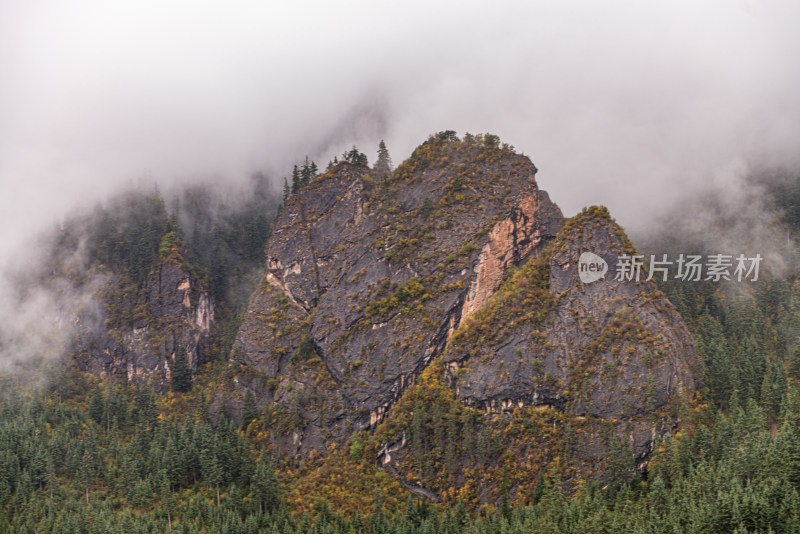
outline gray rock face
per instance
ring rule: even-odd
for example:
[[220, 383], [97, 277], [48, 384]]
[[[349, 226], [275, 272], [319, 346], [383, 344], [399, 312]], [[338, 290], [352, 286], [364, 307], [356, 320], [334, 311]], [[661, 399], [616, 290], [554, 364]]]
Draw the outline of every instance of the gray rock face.
[[[535, 184], [535, 168], [527, 158], [502, 149], [444, 141], [429, 141], [385, 183], [374, 184], [366, 169], [343, 164], [291, 197], [277, 218], [267, 253], [266, 273], [260, 289], [253, 297], [236, 342], [234, 363], [244, 364], [237, 381], [253, 390], [266, 406], [275, 402], [279, 413], [294, 413], [293, 424], [280, 425], [295, 451], [325, 450], [329, 441], [341, 442], [354, 431], [370, 428], [382, 420], [402, 393], [443, 347], [464, 316], [476, 310], [500, 284], [509, 268], [528, 257], [554, 237], [562, 222], [561, 212]], [[299, 350], [304, 336], [314, 354]]]
[[141, 291], [125, 291], [111, 280], [105, 294], [115, 297], [106, 301], [106, 306], [129, 309], [132, 325], [110, 325], [107, 312], [104, 318], [109, 328], [97, 328], [80, 331], [74, 347], [75, 358], [80, 369], [99, 376], [103, 373], [113, 378], [130, 380], [150, 378], [162, 392], [167, 389], [175, 356], [181, 348], [185, 348], [191, 368], [195, 370], [214, 321], [213, 303], [205, 290], [194, 277], [172, 261], [163, 262], [150, 275]]
[[[464, 403], [496, 413], [524, 406], [551, 406], [577, 417], [588, 417], [623, 423], [618, 429], [632, 439], [636, 456], [643, 461], [651, 451], [654, 436], [671, 428], [671, 421], [667, 416], [672, 401], [681, 396], [691, 397], [695, 388], [695, 352], [691, 336], [670, 302], [654, 285], [643, 268], [639, 281], [624, 276], [616, 279], [619, 256], [635, 254], [635, 250], [604, 209], [592, 208], [569, 221], [556, 238], [538, 270], [532, 269], [506, 290], [507, 295], [498, 295], [506, 306], [518, 303], [512, 293], [524, 290], [528, 277], [542, 276], [549, 279], [549, 295], [543, 295], [538, 303], [545, 312], [533, 320], [515, 319], [501, 326], [493, 314], [479, 313], [474, 324], [468, 324], [463, 341], [457, 335], [445, 358], [450, 370], [451, 383]], [[609, 270], [605, 277], [587, 284], [579, 279], [578, 260], [583, 252], [592, 252], [607, 262]], [[469, 343], [471, 330], [500, 329], [500, 334], [474, 347]]]
[[[632, 444], [638, 461], [645, 464], [657, 435], [672, 431], [677, 398], [693, 394], [695, 355], [691, 337], [670, 303], [651, 281], [613, 280], [619, 255], [635, 250], [604, 209], [592, 208], [566, 222], [557, 206], [535, 184], [536, 169], [527, 158], [501, 148], [433, 138], [424, 144], [383, 183], [375, 183], [367, 168], [341, 164], [290, 198], [279, 215], [268, 247], [265, 275], [250, 304], [237, 337], [231, 361], [240, 393], [250, 388], [267, 414], [275, 445], [289, 454], [324, 453], [331, 444], [342, 445], [355, 431], [371, 429], [390, 416], [392, 409], [435, 358], [459, 402], [495, 416], [519, 408], [546, 407], [582, 423], [583, 451], [599, 465], [608, 451], [608, 430]], [[605, 277], [588, 284], [579, 279], [577, 261], [583, 252], [592, 252], [610, 265]], [[404, 437], [394, 436], [398, 441], [384, 444], [402, 464]]]

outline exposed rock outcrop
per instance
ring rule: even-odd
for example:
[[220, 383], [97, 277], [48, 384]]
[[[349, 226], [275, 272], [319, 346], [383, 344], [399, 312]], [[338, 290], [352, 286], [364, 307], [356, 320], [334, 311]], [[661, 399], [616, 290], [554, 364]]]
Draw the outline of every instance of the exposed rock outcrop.
[[486, 303], [504, 280], [510, 266], [517, 265], [546, 240], [555, 235], [562, 223], [562, 216], [560, 211], [549, 199], [546, 192], [536, 190], [532, 195], [522, 199], [517, 207], [513, 209], [510, 215], [496, 225], [491, 231], [488, 242], [481, 251], [474, 278], [466, 295], [461, 317], [462, 321]]
[[[573, 416], [620, 422], [617, 428], [632, 440], [636, 456], [644, 463], [652, 448], [654, 437], [672, 429], [674, 421], [667, 416], [671, 403], [680, 398], [691, 398], [695, 388], [695, 353], [692, 338], [673, 306], [642, 270], [639, 281], [624, 276], [616, 280], [616, 268], [620, 255], [636, 253], [631, 244], [603, 208], [592, 208], [570, 220], [553, 242], [546, 256], [536, 268], [528, 267], [495, 297], [498, 301], [475, 315], [454, 338], [445, 358], [458, 398], [465, 403], [496, 413], [526, 406], [552, 406]], [[587, 250], [605, 259], [611, 269], [604, 278], [587, 285], [578, 277], [578, 257]], [[526, 286], [541, 279], [548, 281], [549, 291], [528, 302], [543, 312], [532, 316], [523, 309], [515, 292], [536, 294]], [[481, 343], [474, 343], [477, 335], [483, 336]]]
[[185, 349], [191, 370], [195, 371], [214, 321], [214, 305], [208, 294], [196, 278], [174, 261], [164, 261], [150, 273], [143, 288], [136, 291], [126, 289], [112, 278], [100, 298], [105, 307], [102, 327], [80, 329], [74, 345], [75, 358], [81, 370], [98, 375], [104, 374], [114, 379], [132, 380], [146, 378], [153, 380], [160, 391], [168, 388], [172, 365], [179, 350]]
[[[369, 428], [381, 421], [397, 399], [435, 355], [443, 351], [450, 333], [461, 322], [465, 301], [472, 312], [495, 290], [509, 269], [545, 245], [554, 236], [563, 219], [559, 210], [535, 184], [535, 168], [526, 157], [503, 149], [434, 138], [421, 146], [385, 183], [373, 184], [367, 168], [342, 164], [289, 199], [277, 219], [267, 253], [266, 274], [258, 292], [253, 296], [236, 344], [234, 361], [248, 366], [239, 376], [240, 383], [255, 390], [267, 405], [276, 401], [283, 413], [301, 412], [283, 429], [304, 437], [292, 440], [298, 451], [314, 449], [324, 451], [329, 440], [341, 442], [353, 431]], [[304, 337], [314, 351], [299, 351]]]
[[[356, 431], [373, 430], [378, 463], [406, 478], [405, 482], [426, 491], [424, 470], [418, 459], [448, 449], [450, 469], [469, 471], [478, 455], [486, 468], [500, 469], [499, 459], [451, 442], [445, 447], [410, 427], [429, 425], [441, 431], [446, 412], [450, 431], [468, 436], [476, 429], [488, 441], [505, 434], [514, 438], [513, 452], [544, 463], [556, 457], [554, 450], [530, 451], [535, 448], [567, 450], [583, 460], [572, 467], [597, 477], [615, 440], [631, 444], [633, 457], [644, 467], [657, 437], [674, 429], [677, 402], [693, 395], [695, 355], [691, 337], [672, 306], [651, 282], [612, 279], [619, 256], [633, 247], [604, 209], [590, 209], [565, 222], [559, 209], [535, 183], [535, 166], [525, 157], [481, 139], [458, 140], [447, 134], [429, 139], [385, 181], [377, 184], [367, 168], [342, 163], [288, 199], [277, 219], [268, 247], [264, 279], [251, 299], [230, 359], [239, 391], [252, 390], [265, 413], [274, 444], [287, 454], [325, 453], [331, 445], [342, 446]], [[605, 279], [587, 285], [578, 279], [576, 261], [587, 250], [603, 258], [611, 268]], [[539, 413], [546, 441], [529, 440], [514, 422]], [[580, 426], [581, 439], [555, 440], [565, 424]], [[466, 473], [455, 478], [455, 486], [473, 484]]]

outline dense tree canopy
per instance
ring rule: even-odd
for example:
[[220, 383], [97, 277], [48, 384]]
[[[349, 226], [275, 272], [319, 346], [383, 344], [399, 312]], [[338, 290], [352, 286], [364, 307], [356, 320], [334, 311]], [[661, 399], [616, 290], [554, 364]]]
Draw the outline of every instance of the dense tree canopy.
[[[712, 282], [660, 284], [691, 329], [701, 358], [701, 393], [677, 414], [680, 424], [672, 437], [658, 443], [648, 467], [640, 473], [632, 467], [626, 442], [614, 443], [608, 478], [587, 484], [565, 471], [561, 458], [539, 466], [535, 485], [518, 493], [508, 490], [514, 473], [499, 470], [500, 497], [489, 502], [455, 495], [439, 504], [413, 497], [392, 475], [378, 467], [366, 432], [354, 434], [345, 450], [331, 452], [327, 459], [294, 460], [278, 456], [270, 446], [269, 434], [285, 415], [260, 408], [250, 390], [245, 391], [240, 414], [213, 396], [226, 381], [227, 353], [223, 339], [235, 333], [235, 312], [218, 334], [219, 365], [203, 370], [193, 383], [185, 349], [177, 351], [172, 370], [172, 392], [160, 397], [145, 380], [129, 384], [95, 379], [70, 369], [42, 391], [31, 391], [11, 377], [0, 381], [0, 532], [221, 532], [225, 533], [288, 532], [454, 533], [539, 532], [800, 532], [800, 285], [796, 269], [780, 274], [766, 272], [757, 283], [735, 288]], [[131, 195], [62, 230], [57, 244], [67, 249], [87, 230], [90, 262], [111, 270], [134, 287], [144, 283], [153, 266], [178, 250], [182, 260], [205, 279], [220, 306], [239, 311], [249, 291], [243, 280], [261, 262], [277, 197], [261, 175], [253, 177], [250, 199], [234, 208], [203, 187], [181, 193], [170, 211], [158, 192]], [[439, 384], [410, 398], [408, 405], [408, 447], [417, 458], [418, 480], [429, 481], [441, 475], [442, 485], [457, 477], [455, 456], [465, 451], [487, 463], [505, 445], [486, 433], [476, 433], [472, 412], [453, 402], [446, 387]], [[785, 229], [793, 244], [800, 229], [793, 210], [785, 209]], [[316, 175], [316, 165], [307, 161], [296, 173], [300, 188]], [[366, 158], [355, 147], [343, 156], [351, 164], [366, 164]], [[382, 143], [377, 162], [391, 164]], [[792, 188], [776, 196], [776, 203], [797, 190]]]

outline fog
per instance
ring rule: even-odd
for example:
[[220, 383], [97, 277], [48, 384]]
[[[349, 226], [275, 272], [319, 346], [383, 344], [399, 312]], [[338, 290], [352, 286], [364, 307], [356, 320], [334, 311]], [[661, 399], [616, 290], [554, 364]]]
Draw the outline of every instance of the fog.
[[355, 143], [373, 160], [379, 139], [384, 139], [397, 164], [431, 133], [450, 128], [462, 133], [492, 132], [531, 157], [539, 169], [538, 181], [568, 216], [588, 204], [605, 204], [630, 232], [644, 231], [664, 212], [710, 187], [744, 203], [742, 180], [754, 167], [795, 164], [800, 152], [800, 34], [796, 29], [800, 5], [790, 1], [721, 1], [407, 2], [391, 8], [376, 2], [206, 2], [0, 1], [0, 265], [24, 257], [35, 234], [58, 223], [66, 215], [140, 183], [171, 185], [203, 181], [240, 182], [255, 170], [264, 170], [280, 185], [291, 165], [308, 153], [322, 164]]

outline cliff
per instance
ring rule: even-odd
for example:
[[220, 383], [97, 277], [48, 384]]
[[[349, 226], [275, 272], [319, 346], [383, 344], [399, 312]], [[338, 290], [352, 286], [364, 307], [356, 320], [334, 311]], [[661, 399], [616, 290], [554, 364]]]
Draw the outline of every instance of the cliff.
[[[574, 473], [589, 477], [603, 475], [606, 454], [619, 443], [630, 443], [630, 463], [644, 468], [657, 438], [674, 429], [676, 403], [694, 395], [694, 351], [691, 337], [667, 298], [650, 282], [613, 281], [614, 272], [589, 285], [577, 277], [577, 258], [588, 250], [605, 259], [613, 272], [619, 255], [633, 247], [604, 209], [592, 208], [565, 222], [560, 210], [536, 184], [533, 163], [487, 136], [460, 140], [448, 132], [430, 138], [385, 181], [376, 181], [367, 167], [342, 163], [287, 200], [268, 245], [265, 274], [245, 316], [230, 360], [240, 396], [249, 388], [266, 413], [274, 446], [288, 454], [326, 453], [330, 446], [365, 439], [378, 461], [418, 491], [444, 491], [442, 473], [425, 472], [420, 458], [445, 452], [445, 447], [413, 436], [412, 425], [440, 428], [451, 418], [453, 435], [476, 431], [490, 441], [512, 428], [514, 418], [533, 410], [558, 432], [580, 426], [584, 438], [570, 441]], [[505, 465], [501, 454], [490, 454], [475, 464], [477, 439], [459, 440], [446, 464], [464, 469]], [[539, 462], [549, 463], [564, 441], [540, 442], [520, 438], [521, 448], [539, 447]], [[452, 486], [479, 484], [469, 476], [458, 476]]]
[[[640, 281], [615, 278], [619, 258], [636, 250], [605, 208], [590, 208], [567, 220], [536, 182], [537, 169], [530, 160], [490, 135], [458, 138], [450, 131], [432, 136], [390, 175], [382, 176], [361, 163], [340, 162], [287, 198], [274, 222], [261, 279], [250, 299], [230, 350], [227, 373], [218, 373], [210, 392], [212, 419], [225, 410], [243, 425], [244, 399], [249, 396], [248, 418], [257, 417], [256, 438], [281, 460], [350, 456], [383, 468], [411, 492], [434, 500], [461, 497], [474, 504], [512, 497], [522, 502], [543, 476], [576, 485], [613, 474], [644, 472], [656, 443], [677, 428], [681, 412], [694, 398], [696, 357], [692, 338], [669, 300], [641, 272]], [[214, 305], [192, 266], [183, 260], [180, 230], [165, 222], [155, 263], [138, 284], [111, 275], [101, 296], [103, 328], [81, 328], [73, 350], [80, 371], [127, 380], [150, 379], [161, 393], [168, 389], [178, 353], [185, 350], [192, 373], [204, 357], [214, 320]], [[579, 277], [579, 258], [586, 253], [608, 266], [589, 279]]]
[[[575, 418], [609, 421], [630, 441], [639, 466], [643, 469], [656, 440], [670, 431], [675, 421], [669, 415], [678, 399], [691, 399], [695, 388], [695, 353], [692, 338], [673, 306], [642, 269], [640, 280], [615, 277], [620, 255], [637, 253], [604, 208], [591, 208], [568, 220], [545, 254], [516, 273], [499, 292], [454, 335], [445, 357], [449, 381], [460, 401], [490, 413], [510, 412], [519, 407], [552, 408]], [[583, 252], [592, 252], [608, 263], [609, 271], [604, 278], [585, 284], [578, 275], [578, 260]], [[596, 445], [592, 451], [597, 460], [608, 450]]]
[[[285, 410], [296, 412], [293, 424], [280, 426], [291, 436], [296, 451], [325, 450], [329, 440], [341, 442], [354, 431], [370, 428], [379, 423], [402, 393], [437, 354], [442, 352], [454, 328], [496, 289], [508, 269], [553, 238], [563, 219], [559, 210], [535, 184], [536, 169], [526, 157], [495, 147], [441, 137], [428, 140], [386, 182], [374, 183], [367, 168], [343, 163], [290, 198], [277, 218], [267, 252], [266, 271], [262, 285], [252, 299], [237, 340], [233, 360], [247, 369], [238, 376], [239, 383], [254, 390], [267, 406], [274, 402]], [[304, 340], [312, 350], [300, 350]]]
[[110, 277], [97, 299], [103, 304], [100, 319], [102, 326], [90, 325], [77, 329], [78, 334], [73, 345], [74, 358], [80, 370], [100, 376], [102, 374], [115, 380], [151, 379], [159, 391], [167, 391], [176, 356], [184, 348], [192, 373], [196, 370], [214, 321], [214, 304], [196, 276], [172, 257], [158, 263], [150, 272], [142, 288], [136, 288], [117, 277]]

